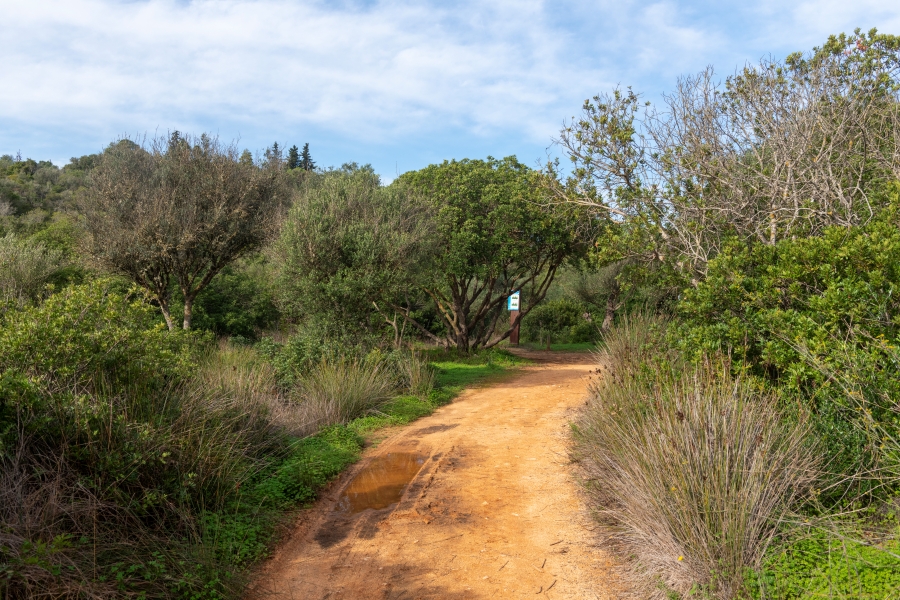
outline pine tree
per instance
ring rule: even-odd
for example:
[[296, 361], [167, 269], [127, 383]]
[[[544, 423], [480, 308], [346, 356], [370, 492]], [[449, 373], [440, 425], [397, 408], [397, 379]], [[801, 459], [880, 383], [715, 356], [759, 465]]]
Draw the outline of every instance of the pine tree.
[[303, 147], [302, 151], [300, 155], [300, 167], [307, 171], [311, 171], [315, 169], [316, 166], [314, 161], [312, 160], [311, 155], [309, 149], [309, 143], [305, 143]]
[[289, 150], [288, 154], [287, 165], [287, 169], [294, 169], [299, 167], [301, 163], [300, 158], [298, 147], [294, 144]]
[[283, 152], [276, 140], [270, 148], [266, 149], [265, 155], [268, 163], [273, 166], [277, 167], [281, 165], [283, 158]]

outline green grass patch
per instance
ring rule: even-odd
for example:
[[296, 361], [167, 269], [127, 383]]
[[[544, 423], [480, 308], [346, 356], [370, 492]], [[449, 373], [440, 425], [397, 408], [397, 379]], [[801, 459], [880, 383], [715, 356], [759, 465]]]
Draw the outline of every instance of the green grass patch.
[[401, 396], [388, 403], [379, 414], [368, 415], [357, 419], [348, 424], [348, 428], [363, 436], [367, 435], [383, 427], [403, 425], [432, 413], [436, 407], [433, 403], [428, 400], [424, 401], [414, 396]]
[[436, 371], [435, 387], [429, 400], [437, 406], [448, 403], [465, 388], [511, 369], [528, 363], [528, 360], [514, 355], [504, 350], [494, 350], [484, 351], [467, 356], [461, 356], [452, 351], [431, 350], [429, 357], [430, 363]]
[[870, 545], [829, 535], [823, 532], [814, 532], [770, 553], [760, 574], [753, 572], [748, 575], [748, 585], [753, 599], [788, 600], [840, 599], [881, 600], [900, 597], [900, 560], [893, 555], [900, 554], [900, 543], [895, 539], [881, 546], [874, 544]]
[[240, 489], [231, 502], [222, 511], [204, 514], [204, 541], [215, 548], [219, 557], [235, 565], [247, 565], [265, 556], [272, 541], [275, 528], [286, 512], [295, 507], [307, 505], [316, 499], [321, 488], [359, 458], [364, 441], [356, 431], [344, 426], [331, 426], [310, 437], [297, 440], [291, 445], [287, 456], [262, 468], [255, 477]]

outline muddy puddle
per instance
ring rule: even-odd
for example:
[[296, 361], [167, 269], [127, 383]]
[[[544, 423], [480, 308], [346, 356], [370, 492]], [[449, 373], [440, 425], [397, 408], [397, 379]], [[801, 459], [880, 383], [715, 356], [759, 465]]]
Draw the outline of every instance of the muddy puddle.
[[358, 473], [342, 493], [335, 508], [336, 511], [353, 514], [369, 509], [377, 510], [386, 508], [399, 502], [405, 488], [421, 468], [427, 457], [418, 453], [406, 452], [391, 452], [372, 459], [367, 466]]

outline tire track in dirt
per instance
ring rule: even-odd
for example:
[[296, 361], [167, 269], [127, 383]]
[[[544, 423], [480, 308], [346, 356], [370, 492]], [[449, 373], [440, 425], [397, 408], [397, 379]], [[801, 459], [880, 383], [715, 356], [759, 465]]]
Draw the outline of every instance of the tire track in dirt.
[[[449, 405], [409, 425], [373, 449], [301, 518], [290, 538], [258, 574], [248, 598], [333, 599], [457, 599], [533, 597], [606, 599], [619, 597], [612, 558], [595, 544], [590, 517], [585, 513], [567, 454], [568, 426], [584, 398], [592, 357], [584, 354], [529, 352], [539, 362], [490, 387], [468, 390]], [[379, 476], [375, 467], [386, 460], [391, 467], [380, 472], [388, 479], [399, 477], [398, 469], [417, 471], [396, 505], [354, 512], [348, 499], [359, 497], [352, 490], [371, 487]], [[388, 481], [379, 493], [391, 489]]]

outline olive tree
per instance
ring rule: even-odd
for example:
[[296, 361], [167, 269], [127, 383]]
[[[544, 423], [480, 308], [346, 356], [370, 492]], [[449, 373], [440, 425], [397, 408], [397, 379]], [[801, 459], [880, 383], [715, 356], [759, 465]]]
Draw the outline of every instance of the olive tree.
[[449, 161], [402, 175], [394, 185], [408, 189], [430, 208], [433, 232], [419, 258], [417, 285], [433, 302], [444, 327], [443, 333], [432, 332], [414, 317], [410, 305], [394, 304], [406, 320], [435, 342], [467, 352], [477, 347], [490, 347], [507, 338], [516, 323], [500, 326], [508, 296], [521, 289], [523, 297], [518, 322], [544, 298], [561, 263], [586, 251], [589, 237], [579, 226], [579, 218], [572, 206], [548, 203], [538, 182], [539, 176], [512, 156], [499, 160], [490, 157], [486, 160]]
[[222, 268], [237, 258], [259, 247], [268, 236], [280, 212], [281, 191], [278, 170], [240, 160], [237, 148], [209, 136], [185, 137], [176, 132], [168, 138], [156, 138], [144, 145], [125, 139], [111, 145], [101, 154], [91, 176], [91, 185], [80, 201], [91, 255], [107, 268], [127, 276], [148, 291], [159, 305], [170, 330], [175, 327], [170, 310], [170, 297], [173, 285], [179, 286], [184, 299], [183, 328], [190, 329], [194, 300]]
[[314, 322], [319, 329], [334, 335], [339, 335], [349, 330], [374, 332], [385, 322], [393, 329], [395, 346], [401, 343], [404, 321], [392, 306], [415, 293], [413, 279], [425, 239], [429, 236], [430, 222], [425, 205], [397, 186], [385, 187], [371, 168], [351, 165], [305, 178], [297, 191], [275, 248], [280, 305], [286, 314], [297, 321]]
[[[513, 158], [452, 161], [405, 174], [386, 187], [371, 170], [352, 165], [308, 179], [298, 193], [277, 244], [282, 304], [296, 319], [327, 319], [332, 330], [357, 331], [369, 329], [380, 320], [392, 326], [397, 344], [406, 325], [433, 342], [464, 351], [494, 345], [509, 335], [510, 327], [498, 327], [505, 313], [505, 301], [513, 291], [523, 290], [524, 300], [519, 319], [543, 299], [561, 263], [585, 251], [587, 237], [580, 235], [574, 207], [548, 204], [535, 180], [538, 175]], [[439, 324], [422, 318], [422, 314], [432, 316], [427, 304], [434, 304]]]

